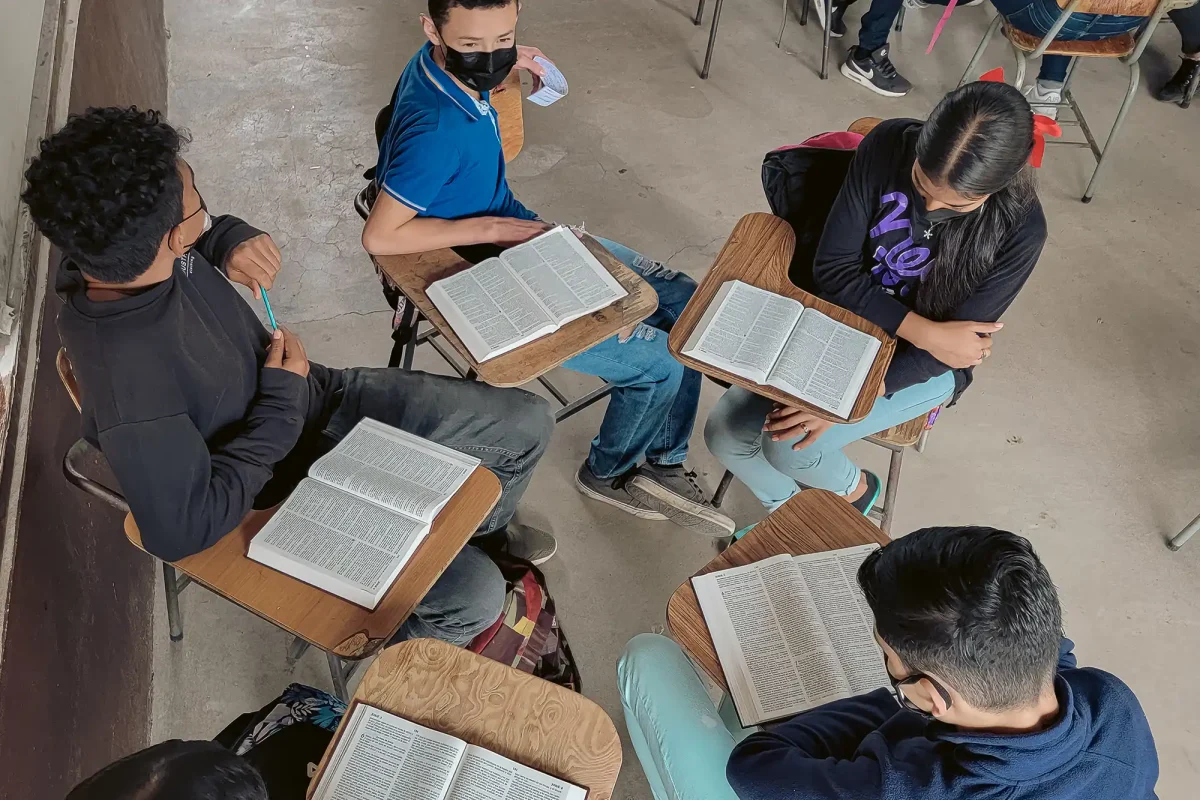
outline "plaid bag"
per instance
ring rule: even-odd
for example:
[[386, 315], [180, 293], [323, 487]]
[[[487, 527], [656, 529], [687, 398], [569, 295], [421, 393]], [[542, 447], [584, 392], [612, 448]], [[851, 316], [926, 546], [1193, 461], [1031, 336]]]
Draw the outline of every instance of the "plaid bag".
[[503, 613], [492, 626], [477, 636], [467, 647], [470, 651], [578, 692], [582, 691], [580, 673], [556, 615], [554, 601], [549, 594], [543, 574], [532, 563], [505, 553], [490, 553], [506, 580], [508, 586]]

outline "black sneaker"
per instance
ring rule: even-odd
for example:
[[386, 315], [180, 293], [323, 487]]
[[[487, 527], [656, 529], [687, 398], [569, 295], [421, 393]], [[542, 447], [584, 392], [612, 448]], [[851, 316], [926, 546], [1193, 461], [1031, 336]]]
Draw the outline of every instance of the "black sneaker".
[[877, 475], [867, 470], [861, 470], [866, 480], [866, 490], [862, 496], [857, 500], [852, 502], [852, 505], [865, 516], [869, 514], [878, 499], [881, 488], [881, 481]]
[[840, 69], [842, 75], [878, 94], [890, 97], [902, 97], [912, 89], [912, 84], [897, 72], [888, 55], [888, 44], [886, 43], [877, 49], [868, 53], [862, 52], [858, 46], [850, 48], [847, 58]]
[[704, 489], [700, 486], [695, 472], [688, 470], [681, 465], [666, 466], [647, 463], [638, 468], [637, 474], [629, 481], [628, 490], [631, 496], [646, 506], [663, 514], [674, 523], [711, 537], [725, 537], [731, 535], [736, 528], [734, 521], [713, 507]]
[[[842, 38], [846, 32], [846, 27], [844, 21], [844, 15], [851, 2], [833, 2], [831, 9], [832, 22], [830, 28], [830, 38]], [[819, 23], [824, 28], [826, 24], [824, 0], [812, 0]]]
[[1180, 67], [1173, 77], [1163, 86], [1155, 92], [1156, 99], [1166, 102], [1178, 102], [1182, 100], [1190, 83], [1200, 71], [1200, 60], [1192, 58], [1183, 58]]

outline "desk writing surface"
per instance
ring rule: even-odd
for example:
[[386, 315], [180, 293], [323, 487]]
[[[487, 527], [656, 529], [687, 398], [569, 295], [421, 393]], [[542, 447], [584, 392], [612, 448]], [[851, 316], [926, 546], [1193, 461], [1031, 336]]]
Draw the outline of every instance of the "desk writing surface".
[[[885, 545], [891, 540], [843, 498], [825, 490], [809, 489], [801, 492], [765, 518], [755, 527], [694, 575], [701, 575], [728, 568], [747, 565], [780, 554], [802, 555], [874, 543]], [[689, 657], [727, 692], [728, 686], [690, 578], [675, 590], [668, 603], [667, 623], [672, 636]]]
[[409, 255], [374, 257], [378, 266], [454, 348], [485, 383], [500, 387], [521, 386], [613, 335], [624, 328], [645, 320], [658, 308], [658, 297], [648, 283], [618, 260], [592, 237], [585, 234], [581, 239], [589, 250], [622, 286], [628, 294], [611, 305], [568, 323], [555, 332], [483, 362], [477, 362], [426, 294], [429, 285], [472, 266], [448, 249]]
[[[698, 371], [784, 404], [803, 406], [819, 417], [837, 422], [857, 422], [868, 415], [877, 397], [895, 348], [895, 340], [879, 327], [844, 309], [808, 293], [793, 284], [788, 277], [788, 269], [795, 243], [793, 230], [785, 220], [767, 213], [752, 213], [742, 217], [733, 230], [713, 265], [703, 279], [669, 336], [669, 351], [682, 363]], [[733, 279], [795, 299], [848, 326], [867, 333], [880, 341], [880, 347], [849, 417], [844, 419], [772, 387], [760, 384], [683, 354], [683, 349], [720, 287]]]
[[[371, 655], [394, 634], [491, 511], [500, 496], [500, 481], [488, 469], [478, 466], [435, 518], [430, 531], [373, 612], [248, 558], [249, 542], [278, 509], [252, 511], [236, 529], [206, 550], [173, 563], [176, 568], [210, 590], [324, 650], [352, 660]], [[126, 516], [125, 532], [132, 543], [142, 549], [141, 536], [131, 514]]]
[[[621, 744], [613, 722], [597, 704], [577, 693], [470, 652], [433, 639], [415, 639], [384, 649], [370, 666], [356, 690], [350, 708], [362, 702], [408, 720], [451, 735], [588, 790], [588, 800], [610, 800], [622, 759]], [[344, 721], [328, 749], [308, 789], [311, 797], [345, 726]]]

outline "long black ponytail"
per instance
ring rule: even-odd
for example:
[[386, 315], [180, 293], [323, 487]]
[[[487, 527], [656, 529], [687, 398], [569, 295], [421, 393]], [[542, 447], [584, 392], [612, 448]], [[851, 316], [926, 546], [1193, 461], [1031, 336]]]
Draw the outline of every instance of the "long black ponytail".
[[971, 82], [947, 94], [935, 108], [920, 131], [916, 147], [916, 159], [926, 177], [967, 197], [990, 195], [979, 210], [945, 221], [939, 233], [938, 256], [925, 274], [917, 299], [917, 312], [933, 320], [944, 320], [975, 290], [991, 270], [1000, 245], [1036, 202], [1035, 179], [1027, 162], [1033, 147], [1033, 120], [1030, 105], [1019, 90], [1001, 82]]

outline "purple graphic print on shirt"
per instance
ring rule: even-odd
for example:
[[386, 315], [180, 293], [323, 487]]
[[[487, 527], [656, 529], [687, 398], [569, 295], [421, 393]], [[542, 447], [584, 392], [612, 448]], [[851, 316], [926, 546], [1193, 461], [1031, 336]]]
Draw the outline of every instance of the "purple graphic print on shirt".
[[[910, 199], [902, 192], [892, 192], [882, 196], [880, 211], [884, 216], [869, 232], [870, 240], [884, 240], [877, 243], [872, 255], [876, 261], [871, 270], [886, 291], [895, 295], [907, 296], [920, 281], [931, 264], [929, 247], [914, 246], [912, 216], [904, 214], [909, 210]], [[895, 240], [900, 234], [886, 235], [896, 231], [903, 231], [905, 238], [889, 247], [886, 240]]]

